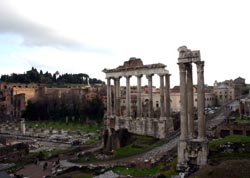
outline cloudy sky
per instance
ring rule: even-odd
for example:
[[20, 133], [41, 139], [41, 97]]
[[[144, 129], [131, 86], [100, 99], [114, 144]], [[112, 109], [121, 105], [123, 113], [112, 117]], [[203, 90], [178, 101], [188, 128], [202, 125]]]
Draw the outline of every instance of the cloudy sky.
[[[131, 57], [141, 58], [145, 64], [160, 63], [166, 64], [169, 71], [172, 75], [171, 80], [171, 87], [179, 84], [179, 74], [177, 62], [178, 53], [177, 47], [184, 45], [193, 50], [200, 50], [202, 59], [205, 63], [205, 83], [213, 86], [214, 80], [223, 81], [227, 79], [234, 79], [240, 76], [246, 79], [246, 83], [250, 83], [250, 72], [248, 62], [250, 58], [249, 46], [250, 38], [250, 22], [249, 0], [243, 0], [239, 1], [233, 0], [133, 0], [99, 0], [16, 0], [0, 0], [0, 74], [22, 73], [35, 67], [39, 70], [64, 73], [85, 73], [94, 78], [105, 80], [105, 74], [101, 71], [105, 68], [115, 68]], [[154, 84], [158, 85], [158, 77], [154, 75]], [[136, 78], [132, 79], [132, 83], [136, 83]]]

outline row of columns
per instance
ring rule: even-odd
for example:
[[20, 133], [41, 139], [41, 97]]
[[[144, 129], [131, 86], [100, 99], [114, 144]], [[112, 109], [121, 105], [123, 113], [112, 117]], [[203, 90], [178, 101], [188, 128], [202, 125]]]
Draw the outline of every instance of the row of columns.
[[[194, 138], [194, 112], [193, 93], [193, 89], [192, 68], [192, 63], [178, 63], [179, 65], [180, 77], [180, 91], [181, 109], [180, 113], [181, 117], [181, 131], [180, 140], [184, 140], [188, 138]], [[204, 111], [205, 105], [204, 81], [204, 61], [197, 61], [195, 63], [197, 67], [197, 86], [198, 84], [197, 93], [197, 102], [198, 124], [198, 139], [202, 139], [201, 140], [205, 139], [205, 115]]]
[[[120, 107], [121, 102], [120, 81], [120, 77], [109, 77], [111, 78], [107, 78], [107, 115], [108, 117], [112, 115], [121, 116], [121, 105]], [[170, 117], [170, 96], [169, 92], [170, 86], [170, 74], [159, 74], [160, 80], [160, 99], [161, 117]], [[152, 89], [153, 87], [153, 83], [152, 78], [154, 74], [149, 74], [151, 75], [145, 75], [148, 80], [148, 94], [149, 100], [148, 117], [152, 118], [153, 116], [153, 93]], [[126, 80], [126, 117], [131, 117], [131, 102], [130, 79], [132, 75], [128, 75], [130, 76], [125, 76]], [[141, 93], [142, 95], [141, 83], [141, 79], [143, 75], [137, 75], [137, 117], [142, 117], [142, 100]], [[114, 108], [112, 108], [112, 103], [111, 84], [111, 79], [115, 80], [114, 81]], [[164, 76], [165, 78], [165, 88], [164, 85]]]

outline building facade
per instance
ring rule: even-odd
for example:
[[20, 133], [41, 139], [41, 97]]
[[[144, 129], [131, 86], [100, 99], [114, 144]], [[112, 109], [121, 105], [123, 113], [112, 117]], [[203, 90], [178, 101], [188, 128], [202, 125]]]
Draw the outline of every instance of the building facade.
[[233, 80], [226, 80], [222, 82], [219, 82], [215, 81], [214, 84], [214, 91], [213, 91], [216, 97], [216, 101], [217, 105], [221, 106], [226, 104], [238, 98], [243, 94], [246, 89], [247, 91], [247, 87], [245, 83], [245, 79], [239, 77]]

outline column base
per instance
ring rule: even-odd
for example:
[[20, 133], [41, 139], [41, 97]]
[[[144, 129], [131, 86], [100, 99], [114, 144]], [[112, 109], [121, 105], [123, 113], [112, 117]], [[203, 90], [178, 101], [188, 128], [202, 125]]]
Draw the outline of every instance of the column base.
[[195, 165], [199, 167], [201, 167], [207, 164], [208, 148], [208, 142], [206, 139], [202, 140], [196, 139], [189, 139], [185, 140], [180, 140], [178, 146], [178, 163], [176, 169], [179, 171], [183, 171], [189, 167], [189, 165]]

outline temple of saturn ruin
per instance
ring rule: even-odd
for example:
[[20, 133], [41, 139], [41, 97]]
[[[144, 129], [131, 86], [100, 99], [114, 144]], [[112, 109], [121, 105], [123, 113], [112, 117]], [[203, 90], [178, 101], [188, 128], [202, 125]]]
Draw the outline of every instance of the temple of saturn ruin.
[[[143, 65], [142, 59], [135, 58], [131, 58], [127, 61], [125, 61], [123, 65], [113, 69], [105, 69], [102, 71], [106, 74], [107, 84], [107, 110], [105, 118], [106, 122], [105, 124], [106, 130], [111, 130], [116, 131], [120, 129], [125, 128], [131, 133], [136, 133], [136, 134], [152, 136], [158, 138], [164, 138], [167, 136], [170, 125], [170, 111], [170, 96], [169, 92], [170, 84], [170, 76], [169, 71], [165, 69], [166, 65], [160, 63], [148, 65]], [[152, 88], [153, 86], [153, 80], [152, 78], [154, 74], [158, 75], [160, 80], [160, 117], [156, 118], [154, 117], [153, 96]], [[142, 90], [141, 79], [145, 75], [148, 81], [148, 92], [146, 93], [148, 96], [148, 108], [145, 112], [142, 107], [142, 98]], [[121, 99], [120, 80], [123, 76], [126, 78], [126, 105], [125, 112], [121, 112]], [[135, 76], [137, 80], [136, 93], [136, 110], [133, 106], [133, 112], [131, 105], [131, 91], [130, 80], [132, 76]], [[114, 84], [115, 85], [111, 85], [111, 80], [113, 80]], [[112, 134], [112, 131], [109, 131], [109, 134]]]
[[[181, 126], [180, 124], [181, 133], [178, 145], [178, 160], [177, 169], [182, 170], [186, 169], [191, 164], [202, 166], [207, 164], [208, 148], [208, 142], [206, 136], [205, 112], [204, 110], [205, 106], [204, 79], [204, 61], [201, 61], [200, 56], [200, 51], [193, 51], [189, 50], [186, 46], [178, 47], [179, 54], [178, 63], [179, 67], [180, 79], [180, 100], [181, 108], [180, 112]], [[193, 88], [192, 63], [195, 63], [197, 68], [197, 83], [198, 87], [197, 96], [197, 112], [198, 120], [197, 127], [199, 132], [195, 131], [194, 120]]]

